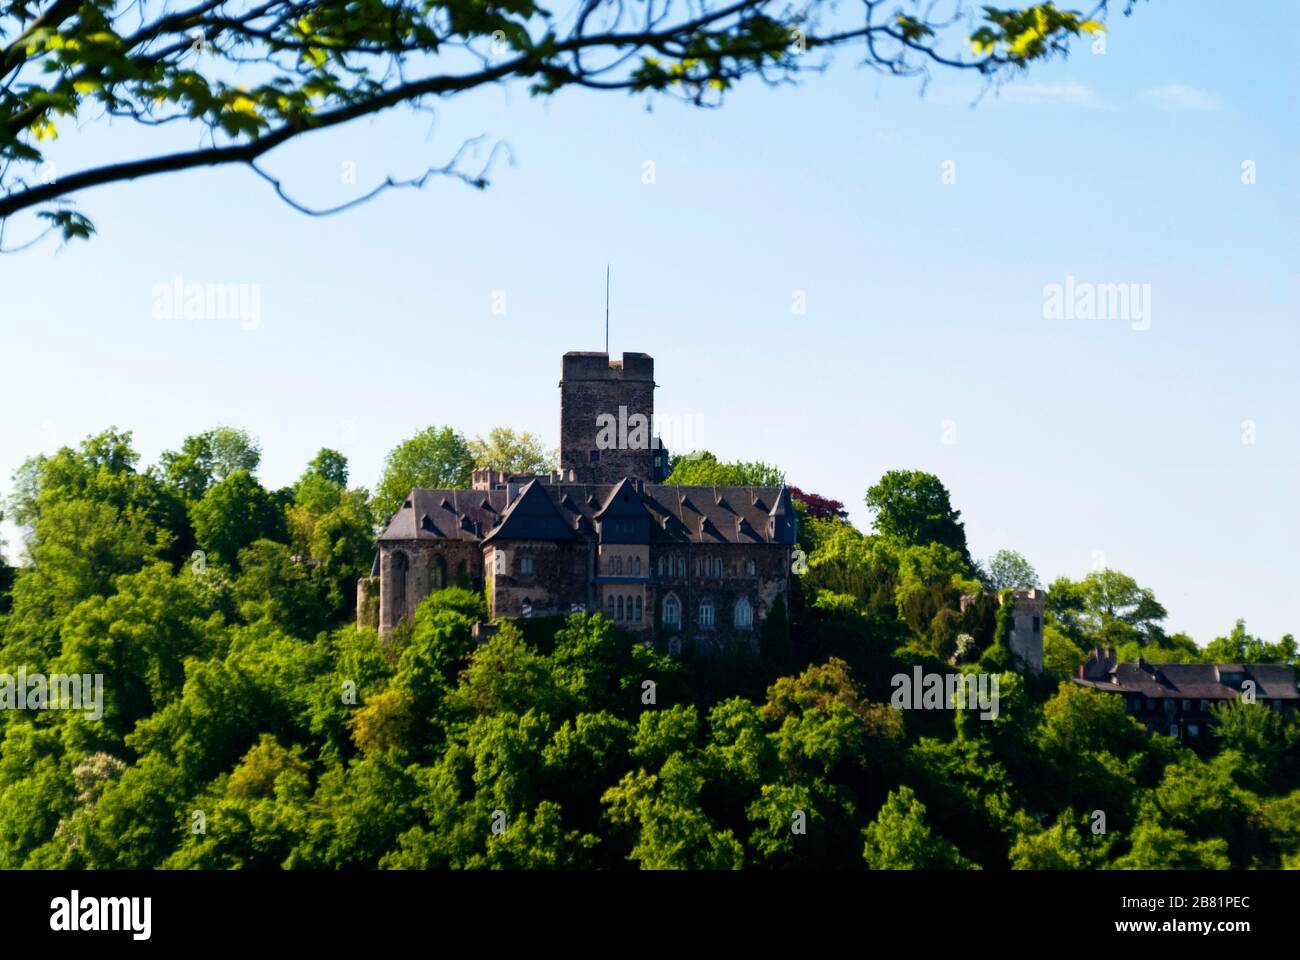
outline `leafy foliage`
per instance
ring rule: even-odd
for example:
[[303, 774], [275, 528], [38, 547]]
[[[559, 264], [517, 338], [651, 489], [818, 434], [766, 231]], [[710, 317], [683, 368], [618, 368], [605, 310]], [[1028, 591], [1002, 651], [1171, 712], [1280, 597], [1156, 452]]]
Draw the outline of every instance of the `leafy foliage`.
[[[578, 614], [538, 631], [507, 622], [480, 644], [472, 625], [486, 617], [483, 595], [452, 587], [429, 595], [410, 622], [386, 637], [353, 625], [350, 587], [368, 571], [376, 507], [365, 489], [349, 489], [346, 459], [323, 449], [291, 488], [268, 492], [250, 473], [250, 452], [218, 459], [202, 434], [143, 473], [128, 434], [112, 430], [22, 466], [7, 508], [27, 526], [27, 563], [15, 569], [10, 611], [0, 611], [0, 671], [103, 675], [103, 716], [76, 710], [0, 710], [0, 868], [396, 868], [931, 869], [1274, 868], [1300, 865], [1300, 724], [1295, 715], [1241, 702], [1218, 710], [1212, 739], [1191, 748], [1141, 729], [1116, 698], [1062, 679], [1085, 647], [1111, 638], [1194, 656], [1295, 660], [1293, 639], [1266, 644], [1237, 627], [1203, 651], [1159, 630], [1164, 608], [1131, 578], [1112, 570], [1056, 583], [1045, 636], [1049, 679], [1021, 676], [1006, 659], [1013, 605], [983, 592], [951, 538], [956, 514], [948, 503], [935, 523], [903, 523], [915, 497], [881, 497], [899, 524], [865, 535], [837, 516], [809, 517], [809, 567], [754, 644], [724, 657], [668, 656], [624, 634], [601, 615]], [[899, 710], [890, 705], [891, 677], [916, 670], [996, 672], [999, 694], [996, 718], [969, 709]], [[390, 471], [461, 470], [469, 461], [455, 431], [434, 430], [394, 452]], [[939, 489], [913, 477], [903, 489]]]
[[[66, 198], [91, 186], [227, 164], [247, 165], [296, 209], [321, 213], [293, 200], [280, 182], [259, 166], [259, 160], [288, 141], [403, 105], [421, 110], [431, 101], [510, 80], [524, 81], [534, 95], [553, 95], [566, 88], [656, 93], [700, 105], [718, 105], [733, 85], [749, 76], [771, 84], [822, 70], [832, 49], [853, 45], [867, 63], [895, 76], [919, 76], [931, 68], [974, 71], [993, 80], [1036, 61], [1067, 54], [1071, 39], [1104, 29], [1099, 22], [1043, 2], [1021, 8], [972, 10], [962, 4], [941, 14], [910, 0], [907, 13], [871, 1], [863, 18], [821, 0], [794, 7], [763, 0], [702, 7], [674, 1], [643, 12], [606, 0], [555, 13], [530, 0], [491, 4], [470, 0], [276, 0], [270, 3], [216, 0], [177, 10], [164, 0], [67, 2], [48, 0], [0, 5], [0, 223], [27, 209], [65, 240], [90, 237], [95, 227]], [[49, 176], [46, 150], [62, 133], [101, 119], [133, 121], [145, 131], [143, 155], [120, 163], [115, 150], [83, 169]], [[460, 165], [463, 148], [447, 163], [406, 179], [390, 177], [345, 208], [392, 187], [421, 187], [434, 175], [450, 176], [482, 188], [491, 165], [475, 172]], [[193, 125], [205, 145], [179, 153], [150, 133], [174, 123]]]

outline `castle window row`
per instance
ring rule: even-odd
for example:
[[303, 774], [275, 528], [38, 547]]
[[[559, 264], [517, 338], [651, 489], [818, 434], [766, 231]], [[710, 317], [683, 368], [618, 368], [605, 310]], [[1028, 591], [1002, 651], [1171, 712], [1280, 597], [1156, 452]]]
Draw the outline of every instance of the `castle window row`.
[[609, 619], [619, 622], [641, 622], [643, 618], [643, 598], [639, 596], [611, 596], [606, 597], [606, 614]]
[[637, 556], [625, 558], [617, 555], [605, 559], [605, 570], [606, 574], [621, 575], [625, 573], [632, 576], [640, 576], [642, 571], [641, 558]]
[[[698, 578], [721, 578], [727, 575], [727, 569], [722, 558], [696, 557], [694, 561], [694, 575]], [[660, 556], [657, 563], [657, 574], [660, 578], [667, 577], [685, 578], [687, 574], [687, 559], [683, 556]], [[757, 562], [750, 558], [743, 565], [744, 575], [751, 577], [757, 576]], [[736, 569], [733, 565], [731, 572], [733, 576]]]
[[[676, 596], [670, 594], [662, 603], [662, 626], [676, 628], [681, 626], [682, 605]], [[744, 597], [737, 600], [733, 608], [733, 626], [740, 629], [752, 628], [754, 620], [753, 605]], [[701, 627], [711, 627], [715, 625], [715, 606], [711, 599], [706, 598], [699, 601], [698, 614], [698, 622]], [[641, 607], [638, 602], [638, 620]]]

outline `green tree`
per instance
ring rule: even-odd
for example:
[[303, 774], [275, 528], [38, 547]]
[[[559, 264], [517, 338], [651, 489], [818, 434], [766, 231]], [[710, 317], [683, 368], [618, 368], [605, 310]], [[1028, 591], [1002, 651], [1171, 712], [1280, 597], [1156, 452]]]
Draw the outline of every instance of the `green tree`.
[[863, 855], [871, 870], [978, 869], [978, 865], [964, 857], [954, 845], [934, 835], [925, 820], [926, 809], [909, 786], [902, 786], [890, 793], [874, 822], [868, 825], [863, 833], [865, 843]]
[[885, 536], [894, 537], [911, 546], [941, 545], [956, 551], [969, 567], [970, 563], [964, 528], [959, 511], [953, 509], [947, 489], [935, 475], [920, 471], [908, 470], [888, 471], [876, 484], [867, 489], [866, 504], [873, 513], [875, 529]]
[[1238, 619], [1229, 635], [1218, 637], [1204, 648], [1203, 655], [1205, 661], [1215, 663], [1295, 663], [1297, 659], [1297, 643], [1291, 634], [1284, 635], [1277, 643], [1269, 643], [1247, 633], [1244, 619]]
[[198, 500], [213, 484], [221, 481], [239, 469], [254, 474], [261, 461], [260, 447], [244, 430], [224, 426], [185, 438], [179, 451], [165, 451], [159, 460], [162, 477], [187, 500]]
[[191, 511], [195, 535], [199, 548], [233, 568], [237, 567], [239, 551], [261, 538], [283, 542], [286, 537], [285, 521], [272, 496], [245, 470], [240, 468], [210, 487]]
[[979, 578], [987, 589], [994, 592], [1014, 588], [1032, 588], [1041, 586], [1038, 575], [1031, 564], [1020, 554], [1013, 550], [1002, 549], [989, 558], [982, 568]]
[[1047, 609], [1060, 629], [1077, 646], [1084, 649], [1097, 645], [1121, 648], [1126, 644], [1153, 645], [1162, 649], [1169, 641], [1160, 625], [1168, 614], [1150, 589], [1141, 587], [1132, 577], [1115, 570], [1107, 569], [1089, 573], [1083, 581], [1075, 582], [1063, 577], [1053, 582], [1047, 592]]
[[673, 456], [670, 463], [671, 471], [664, 484], [690, 486], [777, 486], [784, 483], [784, 474], [778, 467], [759, 461], [741, 461], [723, 462], [709, 451], [698, 451], [689, 454]]
[[1225, 870], [1230, 867], [1226, 841], [1218, 838], [1193, 840], [1185, 831], [1149, 820], [1142, 820], [1133, 830], [1130, 850], [1116, 861], [1118, 869], [1141, 870], [1169, 870], [1174, 869]]
[[387, 456], [383, 473], [375, 493], [375, 509], [382, 516], [390, 515], [398, 510], [410, 491], [415, 488], [468, 488], [471, 482], [474, 461], [464, 437], [451, 428], [431, 426], [399, 444]]
[[493, 469], [508, 474], [544, 475], [555, 469], [557, 460], [555, 452], [546, 450], [539, 438], [528, 432], [517, 432], [507, 427], [493, 427], [486, 438], [479, 436], [468, 442], [469, 451], [475, 467]]

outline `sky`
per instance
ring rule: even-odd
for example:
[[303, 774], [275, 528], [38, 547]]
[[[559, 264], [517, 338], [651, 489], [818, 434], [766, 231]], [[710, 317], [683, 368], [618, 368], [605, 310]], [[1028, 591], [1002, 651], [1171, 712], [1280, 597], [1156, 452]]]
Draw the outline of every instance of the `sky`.
[[[677, 419], [690, 446], [780, 465], [793, 485], [844, 501], [858, 525], [870, 525], [864, 490], [890, 468], [933, 471], [948, 486], [976, 558], [1010, 547], [1028, 558], [1045, 582], [1107, 566], [1131, 574], [1169, 609], [1166, 627], [1207, 643], [1239, 619], [1269, 641], [1300, 628], [1293, 587], [1300, 532], [1294, 501], [1300, 482], [1300, 144], [1294, 107], [1300, 6], [1279, 0], [1231, 16], [1212, 0], [1153, 0], [1111, 20], [1104, 54], [1085, 46], [990, 93], [973, 77], [935, 74], [928, 85], [872, 73], [843, 51], [830, 71], [790, 87], [740, 86], [720, 110], [701, 110], [660, 98], [576, 91], [537, 101], [518, 85], [446, 101], [430, 114], [390, 113], [277, 150], [267, 165], [303, 201], [325, 205], [352, 198], [389, 174], [408, 177], [445, 162], [468, 137], [502, 145], [484, 192], [444, 178], [323, 220], [295, 213], [248, 171], [206, 171], [99, 188], [77, 198], [100, 232], [93, 240], [0, 257], [0, 491], [23, 459], [114, 426], [130, 431], [146, 465], [190, 435], [223, 423], [245, 428], [263, 445], [262, 481], [288, 485], [321, 446], [347, 454], [354, 483], [373, 487], [391, 447], [432, 423], [473, 435], [506, 424], [558, 445], [560, 355], [604, 348], [605, 265], [612, 267], [610, 348], [655, 356], [658, 415]], [[197, 139], [174, 127], [140, 132], [120, 123], [64, 131], [52, 156], [62, 171]], [[248, 285], [249, 320], [187, 320], [158, 306], [174, 282]], [[1103, 319], [1049, 309], [1052, 285], [1135, 284], [1137, 313]], [[0, 527], [12, 555], [20, 534]]]

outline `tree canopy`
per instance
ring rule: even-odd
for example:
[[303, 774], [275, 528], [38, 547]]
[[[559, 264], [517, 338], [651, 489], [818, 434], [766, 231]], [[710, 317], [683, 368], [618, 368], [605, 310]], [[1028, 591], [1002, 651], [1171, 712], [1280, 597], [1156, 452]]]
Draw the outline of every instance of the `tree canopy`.
[[[994, 662], [1010, 620], [955, 548], [925, 533], [952, 531], [921, 525], [912, 539], [860, 531], [838, 516], [808, 517], [807, 566], [755, 645], [735, 644], [721, 654], [643, 644], [600, 614], [504, 623], [480, 643], [472, 625], [487, 618], [483, 593], [456, 587], [431, 593], [408, 622], [383, 638], [354, 622], [355, 582], [370, 571], [377, 503], [364, 488], [347, 488], [348, 463], [336, 450], [320, 450], [291, 487], [269, 490], [244, 466], [195, 484], [193, 471], [141, 467], [129, 433], [113, 429], [24, 464], [8, 509], [25, 518], [25, 560], [0, 611], [0, 672], [87, 673], [104, 677], [102, 717], [79, 711], [0, 710], [0, 868], [374, 868], [971, 869], [1278, 868], [1300, 864], [1300, 717], [1242, 701], [1218, 709], [1213, 735], [1191, 744], [1148, 733], [1125, 712], [1121, 699], [1064, 680], [1081, 648], [1122, 632], [1143, 650], [1295, 663], [1294, 638], [1265, 643], [1239, 623], [1205, 649], [1158, 629], [1164, 613], [1151, 592], [1115, 570], [1055, 582], [1061, 599], [1048, 607], [1046, 677], [1024, 676]], [[896, 709], [890, 678], [919, 669], [996, 676], [1000, 706], [994, 719], [967, 709]], [[467, 461], [437, 457], [408, 463], [440, 469]]]
[[[1036, 62], [1067, 54], [1074, 39], [1102, 31], [1109, 4], [1102, 0], [1086, 13], [1043, 4], [936, 11], [928, 4], [867, 1], [851, 12], [823, 0], [786, 5], [760, 0], [703, 5], [672, 2], [641, 7], [595, 0], [556, 13], [529, 0], [501, 5], [468, 0], [340, 2], [336, 0], [198, 0], [178, 4], [170, 0], [14, 0], [0, 5], [0, 249], [27, 246], [35, 233], [5, 237], [11, 216], [24, 210], [66, 239], [91, 236], [95, 227], [72, 198], [96, 186], [197, 169], [239, 164], [262, 178], [277, 195], [303, 212], [334, 212], [396, 187], [418, 187], [441, 175], [483, 187], [492, 166], [465, 167], [465, 145], [413, 176], [390, 175], [342, 206], [322, 211], [301, 200], [266, 163], [281, 145], [397, 107], [427, 110], [440, 101], [495, 84], [523, 82], [534, 96], [552, 96], [568, 88], [664, 95], [702, 106], [718, 105], [735, 84], [747, 78], [775, 84], [820, 70], [833, 50], [849, 47], [865, 64], [892, 76], [926, 76], [930, 70], [970, 71], [996, 81]], [[53, 171], [46, 156], [49, 142], [91, 122], [130, 122], [144, 131], [146, 147], [124, 159], [111, 146], [82, 169]], [[200, 145], [178, 151], [151, 133], [174, 124], [189, 125], [202, 134]]]

